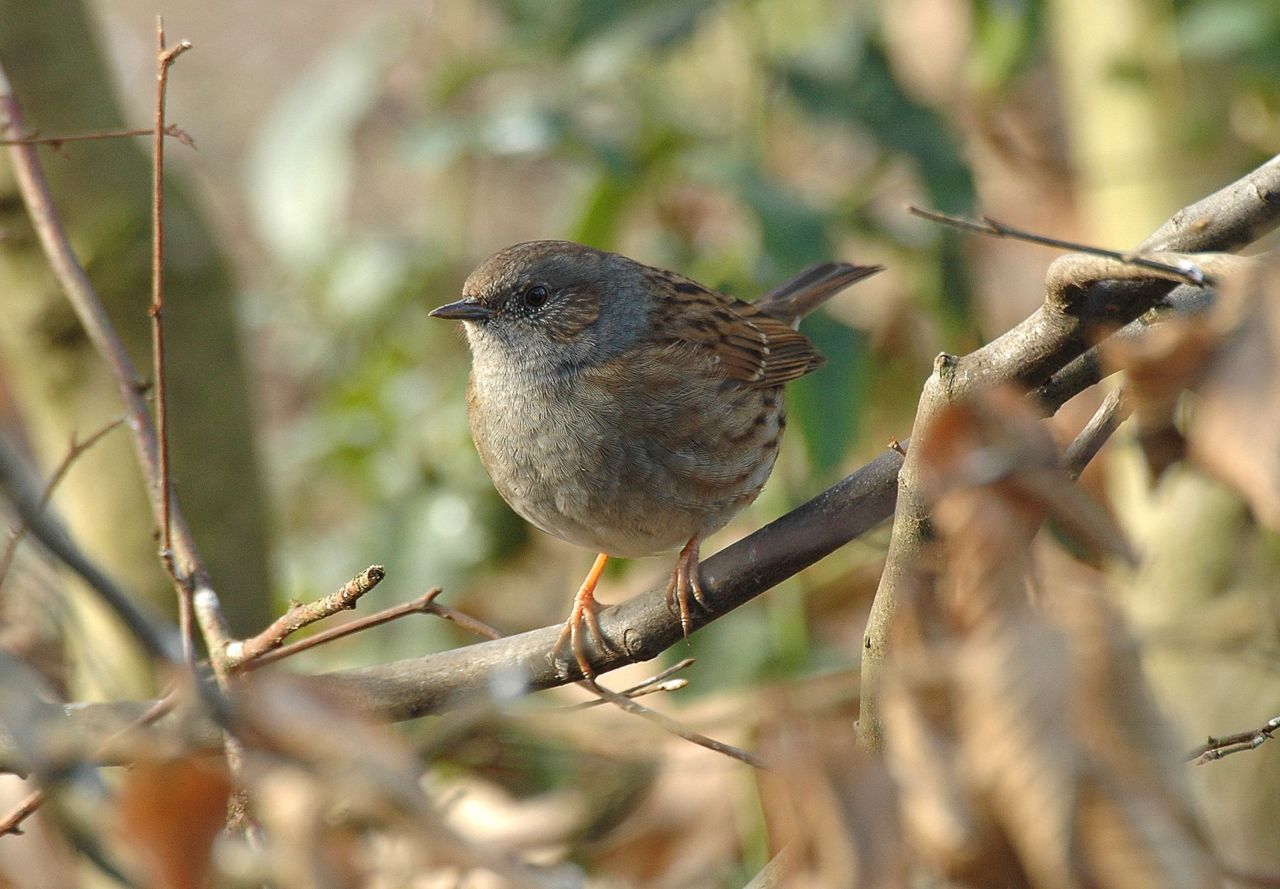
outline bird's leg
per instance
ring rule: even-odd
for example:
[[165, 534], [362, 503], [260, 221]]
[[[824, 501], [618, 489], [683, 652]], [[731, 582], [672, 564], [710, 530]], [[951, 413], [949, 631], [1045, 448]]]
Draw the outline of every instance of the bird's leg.
[[594, 597], [594, 591], [608, 561], [607, 554], [602, 553], [598, 556], [575, 596], [570, 614], [552, 651], [553, 658], [558, 657], [568, 642], [582, 675], [589, 679], [594, 679], [595, 672], [586, 655], [583, 639], [583, 626], [602, 648], [614, 650], [601, 633], [597, 616], [599, 606]]
[[668, 605], [674, 613], [678, 613], [684, 638], [688, 638], [691, 627], [691, 611], [690, 596], [705, 611], [711, 611], [705, 599], [699, 574], [700, 564], [699, 556], [700, 538], [696, 533], [681, 550], [666, 591]]

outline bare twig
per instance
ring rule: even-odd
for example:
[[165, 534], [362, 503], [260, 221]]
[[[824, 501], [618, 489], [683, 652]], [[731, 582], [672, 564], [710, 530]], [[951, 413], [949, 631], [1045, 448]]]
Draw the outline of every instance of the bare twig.
[[[0, 138], [0, 145], [48, 145], [56, 150], [68, 143], [154, 135], [156, 131], [150, 128], [141, 129], [122, 129], [54, 136], [31, 135], [21, 138]], [[195, 148], [195, 142], [189, 134], [176, 125], [171, 124], [164, 127], [163, 133], [188, 147]]]
[[[55, 489], [78, 458], [111, 431], [122, 423], [122, 418], [118, 417], [110, 421], [81, 442], [73, 435], [66, 454], [49, 478], [39, 499], [39, 507], [42, 509], [47, 506]], [[29, 530], [29, 526], [26, 520], [20, 518], [19, 523], [10, 529], [6, 546], [0, 556], [0, 585], [7, 576], [18, 546]]]
[[1201, 765], [1224, 758], [1225, 756], [1258, 748], [1280, 730], [1280, 715], [1269, 720], [1260, 727], [1221, 737], [1209, 737], [1205, 743], [1186, 754], [1186, 760], [1197, 765]]
[[1175, 264], [1152, 259], [1140, 252], [1121, 252], [1051, 237], [1013, 227], [986, 216], [980, 221], [924, 209], [913, 205], [907, 208], [913, 215], [959, 229], [1001, 238], [1007, 238], [1073, 252], [1108, 258], [1134, 266], [1175, 276], [1186, 283], [1198, 286], [1212, 285], [1214, 280], [1193, 262]]
[[[687, 679], [670, 679], [676, 673], [682, 671], [695, 663], [694, 658], [686, 658], [639, 683], [617, 693], [630, 699], [657, 692], [675, 691], [687, 687]], [[595, 707], [605, 702], [602, 698], [564, 706], [564, 710], [580, 710]]]
[[1132, 411], [1132, 406], [1123, 389], [1115, 388], [1109, 392], [1091, 419], [1066, 449], [1060, 462], [1064, 470], [1073, 478], [1078, 478], [1090, 461], [1094, 458], [1105, 443]]
[[601, 686], [593, 679], [585, 679], [577, 683], [627, 712], [645, 719], [671, 734], [718, 753], [731, 757], [758, 769], [769, 771], [771, 767], [760, 757], [750, 752], [708, 737], [657, 711], [647, 708], [622, 694]]
[[499, 631], [477, 619], [435, 601], [442, 592], [442, 588], [436, 587], [414, 600], [384, 609], [373, 614], [315, 634], [305, 639], [263, 653], [252, 660], [239, 664], [237, 669], [252, 670], [294, 655], [302, 651], [414, 614], [432, 614], [455, 623], [473, 633], [487, 639], [498, 639], [503, 636]]
[[[15, 179], [50, 266], [91, 342], [109, 366], [126, 410], [126, 424], [131, 431], [138, 462], [148, 486], [153, 514], [159, 519], [162, 514], [158, 448], [154, 423], [135, 367], [93, 287], [75, 255], [58, 212], [34, 146], [20, 142], [9, 146]], [[176, 503], [170, 506], [172, 547], [183, 577], [202, 579], [207, 575], [196, 543]], [[0, 113], [18, 140], [28, 135], [24, 116], [7, 78], [0, 67]], [[218, 635], [220, 628], [213, 623], [203, 629], [216, 673], [224, 674], [218, 656], [229, 637]]]
[[238, 669], [255, 661], [270, 651], [279, 650], [288, 636], [301, 629], [344, 610], [354, 610], [359, 599], [379, 584], [385, 578], [385, 569], [380, 565], [372, 565], [330, 595], [305, 604], [295, 603], [280, 617], [258, 634], [245, 640], [232, 642], [226, 652], [227, 665], [232, 669]]
[[37, 788], [21, 801], [6, 815], [0, 818], [0, 837], [7, 835], [22, 835], [21, 823], [38, 809], [44, 802], [46, 794], [43, 788]]
[[24, 526], [37, 541], [81, 577], [117, 617], [148, 653], [163, 660], [171, 661], [180, 657], [180, 646], [171, 627], [145, 610], [145, 604], [132, 597], [80, 550], [51, 511], [46, 508], [41, 489], [23, 460], [9, 444], [0, 437], [0, 488], [8, 497]]
[[152, 194], [152, 298], [148, 313], [151, 319], [155, 424], [158, 450], [158, 477], [155, 482], [159, 489], [154, 495], [160, 506], [160, 557], [179, 594], [181, 626], [185, 655], [190, 663], [194, 657], [194, 641], [192, 637], [192, 582], [180, 573], [174, 559], [172, 545], [172, 489], [170, 471], [166, 366], [163, 321], [164, 293], [164, 155], [166, 128], [165, 120], [168, 72], [176, 58], [192, 46], [187, 40], [172, 48], [166, 49], [163, 18], [156, 17], [157, 73], [153, 135]]
[[[1010, 383], [1037, 390], [1097, 342], [1148, 312], [1182, 281], [1207, 281], [1241, 261], [1238, 257], [1205, 251], [1236, 249], [1280, 223], [1280, 157], [1276, 157], [1236, 182], [1175, 215], [1131, 253], [1143, 259], [1137, 264], [1125, 260], [1132, 254], [1088, 255], [1077, 253], [1059, 257], [1047, 270], [1044, 303], [1026, 320], [982, 348], [966, 356], [940, 355], [921, 395], [913, 430], [913, 439], [945, 407], [982, 390]], [[931, 535], [930, 511], [919, 482], [919, 441], [905, 459], [899, 478], [894, 526], [885, 567], [868, 620], [863, 643], [862, 697], [858, 731], [865, 744], [875, 749], [882, 742], [877, 687], [901, 593], [910, 582], [911, 566], [920, 562]], [[1008, 234], [989, 226], [974, 226], [989, 233]]]

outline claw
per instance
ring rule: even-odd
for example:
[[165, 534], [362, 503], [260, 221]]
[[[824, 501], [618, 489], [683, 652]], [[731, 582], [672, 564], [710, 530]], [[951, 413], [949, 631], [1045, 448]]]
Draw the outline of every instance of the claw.
[[607, 554], [599, 554], [589, 573], [575, 596], [572, 608], [551, 654], [553, 659], [559, 658], [568, 644], [582, 676], [594, 680], [596, 673], [586, 654], [584, 636], [590, 635], [599, 647], [611, 652], [616, 650], [602, 635], [597, 617], [600, 607], [594, 597], [594, 592], [608, 559]]
[[666, 590], [666, 596], [669, 609], [679, 617], [683, 635], [687, 640], [691, 630], [692, 618], [691, 598], [705, 611], [711, 611], [705, 597], [700, 578], [699, 537], [695, 534], [681, 550]]

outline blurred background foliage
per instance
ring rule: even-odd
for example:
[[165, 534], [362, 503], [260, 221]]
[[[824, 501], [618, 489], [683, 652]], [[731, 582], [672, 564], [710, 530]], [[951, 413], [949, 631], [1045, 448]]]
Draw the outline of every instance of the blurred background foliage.
[[[236, 267], [273, 519], [275, 607], [328, 592], [373, 561], [390, 571], [367, 607], [390, 605], [442, 584], [448, 602], [511, 633], [560, 620], [592, 556], [528, 528], [497, 498], [472, 449], [465, 419], [466, 350], [454, 326], [428, 319], [428, 309], [455, 298], [468, 271], [490, 252], [525, 238], [567, 238], [622, 252], [750, 299], [807, 264], [831, 258], [887, 265], [888, 271], [842, 296], [804, 326], [831, 362], [790, 389], [792, 423], [779, 465], [761, 500], [704, 548], [708, 553], [800, 503], [909, 432], [917, 395], [938, 350], [965, 351], [1015, 325], [1041, 301], [1048, 250], [959, 236], [908, 215], [907, 204], [991, 217], [1048, 234], [1126, 248], [1172, 212], [1272, 156], [1280, 142], [1280, 7], [1271, 0], [528, 0], [233, 2], [162, 1], [169, 37], [196, 44], [173, 71], [169, 117], [195, 137], [199, 151], [171, 150], [172, 168], [194, 182]], [[857, 543], [698, 635], [678, 656], [699, 655], [689, 696], [856, 666], [866, 606], [878, 579], [887, 529]], [[92, 4], [132, 122], [149, 120], [154, 0], [100, 0]], [[464, 641], [442, 622], [415, 618], [312, 653], [309, 669], [421, 654]], [[1084, 482], [1135, 522], [1148, 515], [1129, 491], [1138, 476], [1120, 440]], [[614, 565], [601, 597], [614, 602], [667, 576], [666, 557]], [[1245, 521], [1220, 552], [1251, 552], [1250, 577], [1275, 577], [1275, 540]], [[1087, 394], [1056, 420], [1069, 437], [1097, 402]], [[757, 825], [741, 826], [748, 875], [763, 861]], [[1183, 496], [1176, 503], [1184, 528], [1197, 518]], [[1211, 592], [1230, 586], [1218, 572]]]
[[[750, 298], [806, 264], [832, 257], [888, 265], [889, 272], [845, 295], [805, 327], [832, 361], [791, 389], [792, 429], [778, 471], [759, 503], [707, 547], [711, 550], [795, 505], [908, 432], [919, 385], [938, 349], [966, 350], [1015, 323], [1036, 304], [1047, 254], [1032, 248], [962, 239], [905, 213], [909, 202], [1124, 247], [1177, 206], [1254, 164], [1276, 144], [1280, 16], [1269, 2], [1044, 2], [1040, 0], [911, 0], [907, 2], [491, 0], [426, 4], [392, 1], [356, 11], [338, 3], [252, 5], [253, 34], [232, 7], [163, 3], [170, 33], [196, 43], [173, 79], [171, 113], [201, 144], [174, 159], [201, 182], [241, 273], [245, 322], [257, 375], [264, 459], [279, 527], [276, 582], [279, 598], [315, 596], [374, 560], [391, 569], [379, 605], [441, 583], [452, 601], [511, 632], [556, 619], [590, 557], [528, 528], [497, 499], [471, 448], [464, 418], [466, 354], [456, 330], [425, 315], [457, 293], [468, 270], [491, 251], [524, 238], [564, 237], [619, 251]], [[702, 690], [770, 671], [849, 661], [880, 548], [872, 539], [696, 639], [694, 650], [717, 649]], [[146, 108], [149, 5], [114, 1], [97, 7], [133, 112]], [[403, 623], [379, 639], [380, 654], [410, 655], [446, 643], [447, 628]], [[665, 560], [620, 565], [602, 595], [619, 598], [661, 577]], [[1062, 31], [1080, 14], [1124, 19], [1107, 30]], [[1150, 128], [1135, 141], [1126, 122], [1096, 116], [1118, 106]], [[324, 661], [369, 659], [356, 643], [324, 651]], [[1092, 195], [1124, 188], [1125, 215]], [[1109, 133], [1114, 143], [1076, 140], [1076, 132]], [[1073, 58], [1105, 59], [1081, 73]], [[849, 577], [862, 578], [858, 596], [848, 596]]]

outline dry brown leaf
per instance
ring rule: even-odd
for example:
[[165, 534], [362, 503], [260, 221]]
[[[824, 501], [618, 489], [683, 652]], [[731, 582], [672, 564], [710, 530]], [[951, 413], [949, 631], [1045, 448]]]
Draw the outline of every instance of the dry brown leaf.
[[896, 790], [883, 765], [866, 755], [858, 746], [852, 721], [837, 717], [811, 721], [785, 716], [781, 722], [765, 727], [761, 741], [762, 752], [778, 771], [760, 775], [761, 794], [773, 849], [787, 850], [779, 867], [782, 877], [777, 886], [811, 889], [873, 889], [902, 886], [906, 876], [906, 860], [897, 816]]
[[125, 778], [116, 806], [117, 825], [121, 836], [137, 855], [143, 885], [157, 889], [198, 889], [206, 884], [210, 865], [212, 844], [225, 824], [231, 785], [221, 757], [189, 755], [175, 758], [143, 760], [131, 768]]
[[1031, 600], [1032, 541], [1044, 517], [1059, 519], [1065, 514], [1104, 544], [1121, 540], [1097, 508], [1069, 495], [1054, 478], [1056, 463], [1043, 431], [1014, 397], [997, 393], [944, 412], [946, 440], [925, 451], [922, 477], [935, 498], [933, 517], [939, 540], [929, 573], [919, 576], [892, 641], [883, 687], [887, 761], [899, 785], [902, 816], [916, 854], [938, 875], [966, 886], [1071, 889], [1075, 887], [1210, 886], [1218, 881], [1212, 856], [1193, 816], [1178, 757], [1145, 686], [1132, 641], [1103, 597], [1079, 592]]
[[1144, 331], [1139, 337], [1111, 338], [1103, 346], [1103, 360], [1110, 368], [1124, 371], [1127, 396], [1132, 405], [1135, 435], [1145, 457], [1152, 480], [1158, 480], [1168, 468], [1185, 457], [1186, 441], [1176, 423], [1179, 403], [1184, 391], [1193, 385], [1219, 342], [1219, 334], [1205, 318], [1173, 317]]
[[1223, 293], [1223, 304], [1217, 314], [1221, 327], [1238, 318], [1205, 371], [1194, 421], [1189, 430], [1190, 454], [1197, 463], [1238, 492], [1247, 501], [1257, 518], [1274, 530], [1280, 530], [1280, 303], [1280, 265], [1274, 260], [1253, 277], [1242, 277]]

